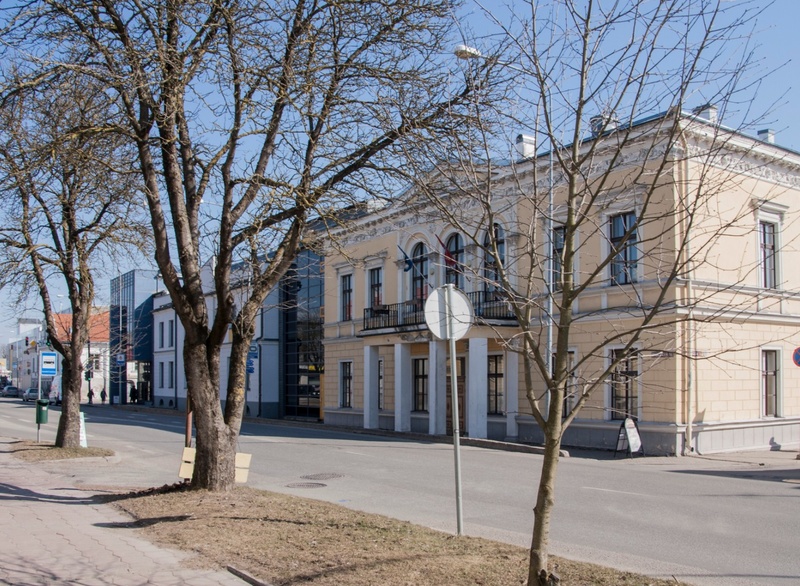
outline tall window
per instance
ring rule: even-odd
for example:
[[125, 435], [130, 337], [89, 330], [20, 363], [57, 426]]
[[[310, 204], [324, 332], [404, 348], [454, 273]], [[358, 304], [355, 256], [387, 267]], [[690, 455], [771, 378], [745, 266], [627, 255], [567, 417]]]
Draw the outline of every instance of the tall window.
[[159, 362], [159, 387], [163, 389], [165, 386], [164, 363], [163, 362]]
[[174, 337], [174, 320], [170, 319], [168, 322], [168, 343], [170, 348], [174, 347], [175, 342]]
[[776, 254], [776, 224], [770, 222], [763, 221], [759, 222], [761, 260], [761, 286], [765, 288], [774, 289], [777, 285]]
[[428, 411], [428, 359], [413, 359], [413, 376], [414, 402], [413, 411]]
[[563, 256], [565, 237], [565, 227], [561, 226], [553, 229], [552, 237], [551, 278], [551, 286], [553, 290], [560, 290], [562, 286]]
[[620, 349], [611, 351], [611, 361], [618, 361], [611, 375], [611, 395], [612, 419], [624, 419], [631, 416], [635, 421], [638, 417], [638, 399], [637, 378], [639, 373], [638, 358], [636, 353], [625, 356], [625, 351]]
[[169, 360], [168, 365], [168, 388], [174, 388], [174, 362]]
[[503, 390], [504, 372], [502, 355], [490, 355], [488, 358], [488, 379], [487, 383], [488, 391], [488, 414], [497, 414], [502, 415], [505, 411], [505, 406]]
[[340, 362], [340, 407], [352, 407], [352, 361]]
[[384, 362], [382, 358], [378, 362], [378, 406], [379, 410], [383, 410], [385, 408], [384, 377]]
[[369, 291], [370, 307], [375, 308], [380, 306], [383, 304], [382, 297], [382, 268], [380, 267], [369, 269]]
[[464, 288], [462, 267], [464, 258], [464, 247], [462, 237], [458, 234], [453, 234], [448, 239], [446, 244], [445, 263], [445, 283], [454, 285], [460, 289]]
[[636, 282], [637, 276], [638, 249], [637, 245], [638, 235], [633, 227], [636, 222], [636, 214], [631, 212], [613, 216], [610, 220], [610, 236], [612, 260], [610, 264], [612, 284], [627, 284]]
[[[566, 417], [571, 412], [575, 405], [576, 401], [576, 395], [578, 391], [576, 385], [575, 362], [575, 351], [569, 350], [567, 356], [567, 378], [563, 400], [562, 411], [562, 417]], [[555, 372], [555, 355], [552, 358], [552, 372]]]
[[340, 317], [341, 321], [348, 321], [352, 320], [352, 275], [350, 274], [340, 276], [340, 298], [341, 302]]
[[164, 322], [159, 322], [159, 329], [158, 327], [159, 335], [159, 348], [163, 348], [164, 346]]
[[779, 416], [778, 407], [778, 352], [775, 350], [764, 350], [762, 353], [762, 389], [764, 409], [764, 416], [771, 417]]
[[428, 260], [426, 247], [423, 243], [419, 243], [413, 248], [412, 255], [412, 259], [414, 267], [412, 271], [412, 290], [413, 300], [422, 303], [427, 299], [428, 293], [428, 287], [426, 277], [428, 270]]
[[484, 238], [483, 249], [484, 247], [484, 289], [487, 294], [493, 294], [500, 289], [499, 281], [500, 277], [500, 266], [497, 264], [496, 259], [492, 253], [492, 235], [499, 257], [500, 265], [505, 264], [505, 248], [504, 229], [498, 224], [493, 224], [493, 234], [487, 233]]

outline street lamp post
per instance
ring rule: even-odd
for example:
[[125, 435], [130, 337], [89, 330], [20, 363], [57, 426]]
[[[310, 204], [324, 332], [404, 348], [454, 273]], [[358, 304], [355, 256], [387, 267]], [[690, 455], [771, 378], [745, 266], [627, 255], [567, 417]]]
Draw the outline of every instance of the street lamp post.
[[[546, 365], [548, 377], [552, 380], [553, 370], [553, 295], [554, 267], [553, 256], [554, 252], [553, 245], [553, 213], [554, 203], [553, 189], [554, 185], [553, 168], [553, 154], [554, 146], [552, 140], [550, 140], [548, 159], [549, 161], [547, 210], [545, 222], [545, 242], [546, 246], [545, 257], [545, 317], [547, 321], [546, 342]], [[478, 49], [464, 44], [459, 44], [454, 49], [454, 53], [457, 58], [466, 60], [475, 59], [489, 60]], [[524, 69], [512, 63], [494, 60], [495, 64], [523, 73], [527, 73]], [[550, 390], [549, 385], [546, 393], [547, 401], [542, 415], [547, 421], [550, 405]], [[548, 115], [551, 110], [549, 102], [547, 108]]]

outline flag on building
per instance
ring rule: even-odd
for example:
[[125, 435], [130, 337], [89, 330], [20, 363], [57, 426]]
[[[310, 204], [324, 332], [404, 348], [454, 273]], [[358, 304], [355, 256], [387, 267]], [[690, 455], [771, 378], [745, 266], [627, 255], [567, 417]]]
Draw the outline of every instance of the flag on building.
[[443, 241], [437, 236], [437, 239], [442, 247], [444, 252], [445, 264], [447, 267], [452, 269], [457, 267], [457, 262], [452, 253], [447, 247]]
[[405, 264], [404, 272], [407, 272], [414, 269], [414, 263], [413, 261], [402, 248], [398, 244], [398, 248], [403, 255]]

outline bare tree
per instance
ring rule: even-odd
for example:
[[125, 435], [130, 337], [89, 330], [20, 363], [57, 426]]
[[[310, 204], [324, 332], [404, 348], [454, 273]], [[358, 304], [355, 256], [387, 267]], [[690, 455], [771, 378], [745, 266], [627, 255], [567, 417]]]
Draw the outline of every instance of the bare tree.
[[[133, 195], [137, 192], [138, 177], [129, 166], [132, 152], [129, 142], [109, 125], [115, 110], [104, 89], [92, 80], [61, 72], [35, 91], [26, 89], [8, 94], [0, 107], [0, 172], [2, 223], [0, 230], [2, 285], [17, 291], [20, 303], [35, 297], [43, 309], [46, 334], [51, 345], [62, 357], [62, 415], [59, 420], [56, 445], [62, 447], [78, 447], [80, 429], [79, 408], [83, 369], [82, 355], [88, 339], [96, 276], [126, 249], [144, 253], [144, 209]], [[59, 331], [53, 304], [53, 290], [66, 290], [71, 310], [71, 321], [67, 332]], [[19, 87], [14, 79], [6, 79], [7, 85]]]
[[[418, 3], [411, 0], [326, 2], [313, 0], [174, 2], [33, 1], [17, 10], [5, 37], [16, 49], [35, 54], [42, 67], [31, 75], [30, 84], [55, 64], [97, 79], [116, 95], [127, 117], [123, 126], [134, 142], [151, 217], [158, 267], [186, 333], [183, 350], [189, 397], [196, 413], [197, 454], [192, 487], [226, 491], [233, 486], [235, 449], [244, 405], [246, 356], [259, 306], [289, 266], [303, 239], [308, 219], [384, 190], [385, 172], [400, 165], [398, 145], [410, 134], [431, 136], [444, 130], [442, 122], [453, 120], [473, 85], [456, 86], [442, 60], [455, 3], [445, 0]], [[220, 406], [220, 348], [232, 324], [232, 347], [224, 410]], [[247, 283], [246, 297], [239, 306], [232, 290], [232, 271], [238, 261], [245, 261], [250, 276], [233, 280]], [[203, 264], [213, 260], [212, 313], [200, 277]], [[58, 54], [68, 46], [92, 56], [81, 64], [59, 61]]]
[[[731, 323], [754, 313], [756, 296], [741, 295], [742, 283], [755, 277], [759, 259], [740, 256], [727, 265], [718, 252], [741, 236], [754, 233], [753, 206], [787, 195], [764, 185], [740, 187], [742, 164], [753, 170], [760, 164], [749, 154], [763, 145], [719, 124], [719, 118], [745, 119], [756, 65], [747, 42], [753, 6], [689, 0], [612, 3], [582, 2], [529, 3], [527, 16], [514, 23], [496, 22], [510, 41], [500, 53], [470, 63], [473, 70], [499, 64], [514, 72], [515, 102], [475, 107], [481, 123], [459, 133], [441, 151], [433, 151], [423, 165], [434, 169], [415, 190], [433, 210], [430, 221], [446, 221], [470, 240], [477, 260], [458, 267], [484, 293], [483, 310], [492, 302], [509, 308], [519, 327], [512, 328], [484, 319], [507, 348], [521, 356], [528, 407], [544, 442], [544, 457], [535, 508], [528, 584], [549, 584], [557, 581], [548, 569], [549, 531], [556, 498], [556, 478], [563, 435], [583, 410], [611, 409], [612, 419], [639, 416], [637, 397], [622, 390], [642, 379], [642, 364], [647, 361], [647, 385], [673, 379], [679, 387], [687, 433], [684, 448], [692, 451], [692, 374], [698, 354], [696, 345], [701, 324]], [[491, 163], [503, 146], [509, 124], [520, 134], [512, 162]], [[611, 407], [604, 403], [603, 391], [611, 388]], [[683, 110], [689, 103], [704, 106], [692, 113]], [[480, 56], [478, 49], [464, 50], [463, 55]]]

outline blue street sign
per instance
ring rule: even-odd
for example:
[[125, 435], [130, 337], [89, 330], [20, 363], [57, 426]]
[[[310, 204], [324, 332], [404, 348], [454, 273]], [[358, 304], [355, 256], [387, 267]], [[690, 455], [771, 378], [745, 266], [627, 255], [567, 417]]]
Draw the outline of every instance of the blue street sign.
[[41, 352], [41, 372], [42, 376], [55, 376], [57, 373], [57, 352]]

